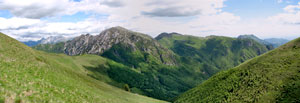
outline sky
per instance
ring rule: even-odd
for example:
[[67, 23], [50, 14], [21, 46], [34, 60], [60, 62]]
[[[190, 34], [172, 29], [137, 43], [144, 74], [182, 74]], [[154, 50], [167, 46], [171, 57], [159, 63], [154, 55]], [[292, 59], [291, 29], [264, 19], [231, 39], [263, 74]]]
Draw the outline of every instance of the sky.
[[4, 33], [20, 41], [37, 40], [52, 36], [58, 36], [73, 37], [88, 33], [95, 35], [106, 29], [116, 26], [121, 26], [131, 30], [144, 33], [154, 37], [163, 32], [177, 32], [183, 34], [199, 36], [204, 37], [204, 36], [215, 35], [235, 37], [245, 34], [253, 34], [261, 38], [277, 38], [294, 39], [300, 36], [300, 0], [0, 0], [0, 32]]

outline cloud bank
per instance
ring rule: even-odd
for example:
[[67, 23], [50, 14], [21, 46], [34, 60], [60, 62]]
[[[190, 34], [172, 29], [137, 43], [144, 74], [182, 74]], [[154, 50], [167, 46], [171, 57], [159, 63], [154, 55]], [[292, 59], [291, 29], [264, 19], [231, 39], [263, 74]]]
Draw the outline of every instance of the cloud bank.
[[[36, 40], [45, 37], [62, 35], [71, 37], [86, 33], [98, 34], [104, 29], [114, 26], [123, 26], [129, 29], [149, 34], [149, 35], [154, 36], [162, 32], [176, 32], [198, 36], [217, 35], [221, 35], [234, 37], [243, 34], [254, 34], [262, 38], [273, 37], [282, 37], [293, 38], [297, 37], [300, 32], [298, 29], [300, 24], [300, 3], [297, 5], [289, 5], [283, 8], [284, 12], [261, 19], [244, 20], [244, 19], [233, 13], [223, 11], [223, 8], [227, 6], [224, 4], [225, 0], [82, 0], [78, 2], [69, 0], [42, 0], [28, 0], [24, 1], [16, 0], [0, 0], [0, 10], [7, 10], [14, 16], [11, 18], [4, 18], [0, 17], [0, 31], [20, 40], [24, 41], [29, 40]], [[57, 21], [51, 21], [51, 18], [57, 18], [67, 15], [73, 15], [79, 12], [94, 14], [82, 21], [71, 22]], [[104, 18], [100, 18], [96, 15], [108, 15]]]

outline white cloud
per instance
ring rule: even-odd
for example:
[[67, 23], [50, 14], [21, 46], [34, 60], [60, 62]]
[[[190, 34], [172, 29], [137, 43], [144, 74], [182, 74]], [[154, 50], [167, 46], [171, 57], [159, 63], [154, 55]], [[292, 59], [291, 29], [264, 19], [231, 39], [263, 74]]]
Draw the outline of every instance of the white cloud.
[[201, 36], [204, 36], [211, 35], [221, 30], [224, 31], [231, 25], [235, 24], [240, 21], [240, 17], [234, 15], [230, 13], [224, 12], [223, 13], [211, 15], [200, 15], [189, 21], [169, 21], [157, 19], [149, 17], [141, 17], [132, 19], [126, 22], [124, 22], [122, 26], [129, 28], [133, 30], [145, 33], [147, 33], [152, 36], [155, 36], [162, 32], [176, 32], [186, 34]]
[[124, 4], [122, 0], [105, 0], [99, 3], [102, 3], [100, 4], [106, 5], [110, 7], [120, 7], [124, 6]]
[[155, 0], [157, 1], [148, 2], [148, 5], [146, 6], [153, 7], [149, 10], [151, 11], [143, 11], [145, 15], [159, 16], [166, 17], [186, 16], [202, 15], [213, 14], [217, 13], [221, 11], [220, 8], [224, 7], [223, 6], [223, 0], [181, 0], [163, 0], [165, 1], [158, 0], [160, 1]]
[[269, 20], [275, 22], [279, 22], [287, 24], [291, 24], [300, 25], [300, 13], [299, 11], [295, 13], [285, 13], [279, 14], [275, 16], [270, 17]]
[[298, 5], [289, 5], [283, 9], [285, 10], [285, 11], [289, 13], [293, 13], [300, 10], [300, 3], [299, 1]]
[[36, 40], [38, 40], [44, 37], [45, 38], [51, 36], [61, 36], [72, 37], [87, 33], [94, 34], [98, 34], [103, 30], [109, 27], [116, 26], [119, 24], [110, 23], [105, 21], [100, 21], [93, 19], [88, 19], [84, 21], [76, 22], [72, 23], [68, 22], [54, 22], [42, 21], [38, 19], [15, 18], [8, 19], [2, 18], [0, 18], [0, 19], [0, 31], [4, 33], [21, 41]]
[[281, 13], [277, 15], [270, 17], [268, 19], [273, 22], [279, 22], [285, 24], [293, 24], [300, 25], [300, 3], [299, 1], [298, 5], [289, 5], [284, 8], [285, 12], [286, 13]]
[[44, 17], [54, 16], [62, 13], [63, 11], [64, 13], [64, 8], [68, 6], [69, 1], [67, 0], [28, 0], [2, 0], [0, 4], [0, 9], [3, 10], [8, 10], [14, 15], [18, 17], [22, 17], [38, 19]]
[[[161, 8], [175, 7], [179, 9], [163, 12], [175, 16], [181, 15], [179, 16], [189, 16], [193, 14], [192, 16], [197, 16], [217, 15], [222, 14], [221, 9], [223, 6], [223, 0], [188, 0], [184, 1], [180, 0], [163, 0], [165, 1], [157, 0], [156, 1], [150, 0], [87, 0], [83, 0], [79, 2], [75, 2], [68, 0], [49, 0], [51, 1], [31, 0], [22, 1], [16, 0], [2, 0], [0, 3], [0, 9], [5, 10], [9, 10], [14, 16], [24, 18], [35, 18], [38, 20], [39, 18], [55, 16], [66, 15], [70, 15], [80, 11], [87, 12], [91, 12], [104, 14], [108, 14], [110, 16], [105, 20], [100, 21], [95, 19], [82, 21], [83, 22], [71, 23], [57, 22], [53, 23], [45, 21], [37, 21], [40, 23], [37, 25], [32, 25], [22, 29], [18, 30], [5, 30], [4, 32], [10, 33], [12, 35], [20, 35], [19, 39], [31, 35], [39, 35], [34, 37], [40, 37], [45, 35], [66, 34], [82, 33], [95, 32], [100, 32], [101, 29], [106, 28], [111, 26], [122, 25], [130, 29], [134, 29], [139, 30], [142, 32], [150, 33], [152, 36], [156, 33], [161, 32], [165, 30], [170, 31], [174, 29], [185, 31], [189, 29], [185, 27], [178, 26], [175, 28], [169, 26], [175, 24], [188, 26], [187, 23], [177, 23], [176, 20], [171, 21], [167, 22], [143, 15], [142, 12], [152, 11]], [[7, 23], [12, 21], [7, 20], [3, 20]], [[196, 12], [188, 12], [192, 10]], [[15, 24], [13, 21], [11, 24]], [[163, 27], [158, 29], [157, 27]], [[180, 28], [186, 28], [184, 29], [178, 29]]]
[[14, 29], [16, 30], [22, 28], [27, 28], [33, 25], [35, 25], [41, 22], [39, 19], [35, 19], [19, 18], [14, 17], [9, 19], [4, 18], [0, 18], [0, 30]]
[[[297, 5], [291, 5], [284, 8], [285, 12], [265, 19], [259, 19], [245, 20], [232, 13], [222, 11], [225, 0], [82, 0], [79, 2], [74, 2], [70, 0], [28, 0], [24, 1], [16, 0], [0, 0], [0, 10], [9, 10], [15, 17], [8, 19], [0, 18], [0, 30], [20, 40], [36, 40], [40, 38], [59, 35], [69, 36], [76, 36], [85, 33], [99, 34], [104, 29], [119, 25], [132, 30], [149, 34], [155, 36], [162, 32], [176, 32], [193, 35], [202, 36], [213, 35], [236, 36], [243, 34], [251, 34], [251, 33], [263, 38], [272, 37], [296, 37], [295, 35], [300, 33], [298, 29], [300, 22], [300, 11], [299, 13], [300, 3]], [[88, 12], [98, 14], [107, 14], [108, 17], [100, 20], [96, 18], [91, 17], [83, 21], [70, 23], [64, 22], [52, 22], [38, 18], [66, 15], [71, 15], [77, 12]]]
[[[71, 15], [77, 12], [84, 11], [82, 12], [89, 11], [103, 11], [101, 12], [107, 11], [107, 5], [116, 6], [116, 5], [120, 5], [122, 4], [118, 4], [117, 0], [83, 0], [79, 2], [76, 2], [72, 0], [0, 0], [0, 10], [7, 10], [11, 12], [14, 16], [19, 17], [26, 18], [39, 19], [45, 17], [49, 17], [67, 15]], [[100, 5], [100, 1], [101, 3], [103, 5]], [[115, 3], [117, 4], [112, 4]]]

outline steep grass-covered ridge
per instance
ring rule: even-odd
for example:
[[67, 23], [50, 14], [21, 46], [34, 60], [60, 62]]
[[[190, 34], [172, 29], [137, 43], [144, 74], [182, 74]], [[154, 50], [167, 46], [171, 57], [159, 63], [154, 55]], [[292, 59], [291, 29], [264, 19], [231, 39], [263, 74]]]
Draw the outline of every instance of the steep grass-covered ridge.
[[195, 88], [190, 90], [178, 97], [175, 103], [187, 103], [210, 102], [259, 102], [263, 103], [270, 102], [280, 102], [295, 103], [300, 102], [300, 42], [300, 38], [299, 38], [284, 45], [261, 56], [252, 59], [236, 67], [223, 72], [217, 74], [206, 81], [202, 84]]
[[13, 39], [1, 33], [0, 34], [0, 102], [39, 102], [37, 103], [46, 102], [56, 102], [82, 103], [86, 102], [103, 103], [153, 103], [164, 102], [135, 94], [133, 94], [107, 84], [98, 80], [94, 79], [89, 76], [90, 72], [83, 67], [88, 66], [96, 66], [106, 62], [106, 59], [99, 56], [92, 56], [86, 55], [70, 57], [62, 54], [52, 54], [36, 51]]

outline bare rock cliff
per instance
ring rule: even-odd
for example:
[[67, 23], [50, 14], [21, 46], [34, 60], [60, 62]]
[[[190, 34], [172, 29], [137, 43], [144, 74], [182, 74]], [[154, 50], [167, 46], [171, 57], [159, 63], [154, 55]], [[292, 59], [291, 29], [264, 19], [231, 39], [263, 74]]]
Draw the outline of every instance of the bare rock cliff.
[[[123, 54], [120, 52], [137, 52], [145, 54], [145, 53], [150, 55], [154, 57], [162, 63], [164, 64], [171, 65], [175, 65], [176, 61], [174, 53], [168, 49], [160, 45], [156, 40], [149, 36], [145, 34], [134, 32], [121, 27], [114, 27], [109, 29], [105, 30], [98, 35], [95, 36], [87, 34], [86, 35], [82, 35], [71, 40], [65, 43], [64, 49], [64, 53], [68, 55], [72, 55], [91, 54], [101, 55], [105, 52], [108, 52], [113, 46], [120, 45], [124, 46], [125, 48], [129, 50], [123, 51], [114, 50], [112, 54], [117, 55]], [[125, 57], [120, 57], [121, 59]]]

